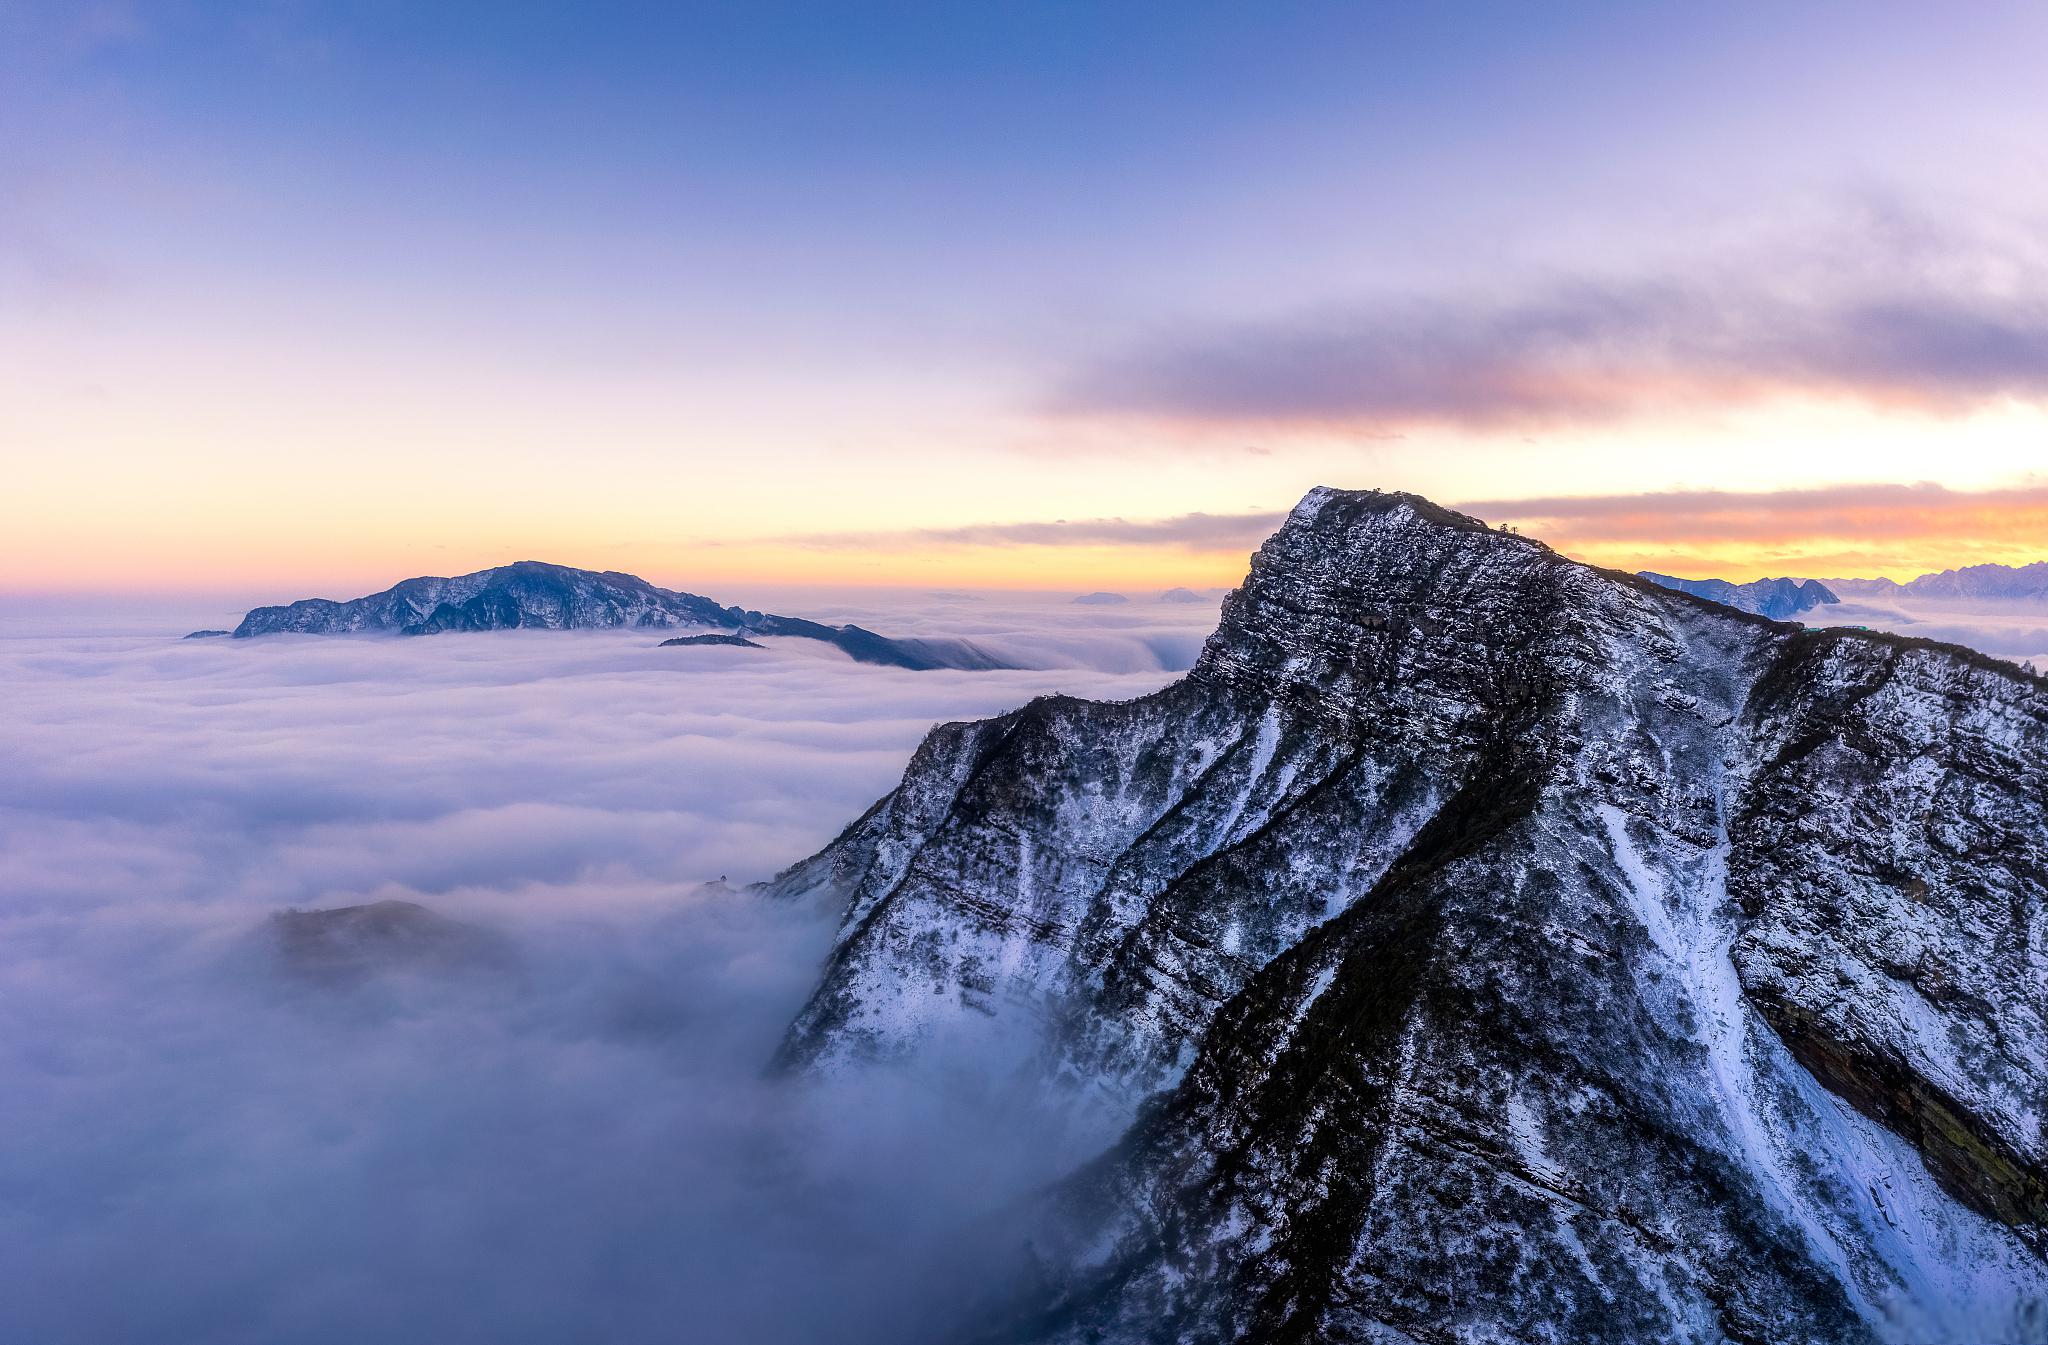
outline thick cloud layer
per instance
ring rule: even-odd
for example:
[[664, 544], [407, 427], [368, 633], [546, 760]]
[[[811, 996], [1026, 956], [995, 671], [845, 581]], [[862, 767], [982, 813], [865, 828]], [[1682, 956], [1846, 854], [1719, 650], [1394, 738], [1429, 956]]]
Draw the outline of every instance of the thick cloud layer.
[[[1203, 614], [1137, 612], [1119, 627], [1096, 613], [1048, 604], [1036, 619], [1068, 662], [1150, 663], [1139, 672], [911, 673], [855, 665], [826, 650], [659, 649], [638, 633], [452, 635], [417, 641], [8, 635], [0, 649], [0, 1079], [8, 1141], [0, 1147], [0, 1339], [51, 1342], [911, 1341], [958, 1306], [1001, 1227], [981, 1218], [1075, 1155], [1016, 1103], [944, 1074], [802, 1083], [761, 1071], [828, 943], [832, 913], [779, 906], [700, 881], [757, 879], [812, 851], [890, 786], [929, 723], [996, 712], [1047, 690], [1126, 697], [1161, 685], [1198, 636]], [[297, 984], [259, 936], [270, 911], [413, 899], [511, 938], [517, 966], [466, 977], [390, 975], [350, 989]], [[1029, 615], [992, 613], [979, 636], [1025, 640]]]

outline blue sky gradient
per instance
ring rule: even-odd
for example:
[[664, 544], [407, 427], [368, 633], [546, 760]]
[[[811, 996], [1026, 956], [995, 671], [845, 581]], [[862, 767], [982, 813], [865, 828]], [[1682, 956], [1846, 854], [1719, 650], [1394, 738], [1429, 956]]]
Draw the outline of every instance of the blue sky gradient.
[[[78, 4], [0, 4], [0, 354], [11, 368], [0, 450], [25, 464], [16, 570], [46, 580], [138, 537], [181, 573], [388, 576], [432, 514], [389, 495], [473, 496], [451, 539], [466, 558], [623, 544], [644, 563], [773, 567], [776, 535], [1277, 508], [1317, 481], [1408, 486], [1450, 499], [1683, 488], [1765, 490], [1902, 478], [1977, 490], [2018, 486], [2041, 458], [2048, 295], [2042, 264], [2048, 12], [2031, 5], [1768, 5]], [[324, 490], [358, 530], [287, 540], [236, 524], [266, 499]], [[568, 467], [668, 505], [609, 512], [597, 487], [561, 488]], [[208, 528], [206, 548], [147, 523], [165, 507]], [[134, 488], [75, 515], [61, 501], [110, 478]], [[1540, 311], [1541, 350], [1502, 340]], [[1466, 402], [1504, 377], [1512, 387], [1480, 415]]]

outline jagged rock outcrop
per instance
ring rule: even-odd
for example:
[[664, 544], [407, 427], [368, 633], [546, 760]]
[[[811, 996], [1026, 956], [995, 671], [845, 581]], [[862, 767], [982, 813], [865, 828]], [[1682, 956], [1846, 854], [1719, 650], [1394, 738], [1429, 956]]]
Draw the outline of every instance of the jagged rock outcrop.
[[827, 1070], [881, 1057], [953, 1052], [1066, 1090], [1129, 1129], [1033, 1219], [1031, 1265], [983, 1338], [1025, 1341], [1900, 1341], [2048, 1339], [2042, 1108], [2048, 1101], [2048, 686], [2018, 668], [1950, 647], [1853, 632], [1806, 632], [1566, 558], [1410, 496], [1314, 491], [1264, 546], [1193, 672], [1175, 686], [1128, 704], [1048, 698], [993, 720], [934, 729], [893, 793], [774, 890], [844, 894], [845, 922], [821, 983], [784, 1042], [785, 1065]]
[[1691, 580], [1645, 571], [1638, 576], [1663, 587], [1692, 594], [1754, 614], [1778, 620], [1789, 620], [1816, 607], [1838, 604], [1841, 599], [1824, 584], [1812, 579], [1768, 578], [1740, 584], [1720, 579]]
[[232, 634], [237, 638], [283, 633], [324, 634], [383, 633], [414, 636], [444, 632], [518, 629], [653, 628], [696, 627], [734, 635], [784, 636], [829, 642], [857, 661], [916, 670], [940, 669], [986, 670], [1007, 666], [968, 641], [949, 639], [892, 639], [853, 625], [838, 626], [722, 605], [706, 597], [659, 588], [631, 574], [582, 570], [540, 562], [524, 561], [453, 578], [425, 577], [406, 580], [385, 591], [344, 602], [313, 598], [250, 611]]

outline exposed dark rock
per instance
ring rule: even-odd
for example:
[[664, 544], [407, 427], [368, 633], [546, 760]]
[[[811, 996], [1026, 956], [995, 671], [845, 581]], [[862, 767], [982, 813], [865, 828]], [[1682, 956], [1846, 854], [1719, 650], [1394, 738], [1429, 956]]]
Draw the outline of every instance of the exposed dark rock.
[[223, 637], [231, 636], [231, 632], [226, 630], [212, 629], [204, 629], [191, 632], [182, 638], [187, 640]]
[[679, 647], [721, 645], [760, 650], [766, 647], [742, 636], [723, 634], [702, 634], [690, 636], [672, 638], [660, 642], [660, 647]]

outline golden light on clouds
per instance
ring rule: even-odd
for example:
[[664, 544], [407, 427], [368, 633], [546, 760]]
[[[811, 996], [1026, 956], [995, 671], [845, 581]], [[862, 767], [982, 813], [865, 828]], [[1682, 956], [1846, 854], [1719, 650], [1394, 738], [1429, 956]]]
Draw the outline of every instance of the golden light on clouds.
[[1981, 563], [2023, 564], [2048, 558], [2048, 484], [1973, 492], [1919, 484], [1842, 486], [1772, 492], [1671, 492], [1630, 496], [1559, 497], [1475, 502], [1470, 508], [1490, 519], [1514, 524], [1571, 554], [1612, 567], [1745, 579], [1770, 574], [1834, 577], [1912, 577], [1932, 571]]

